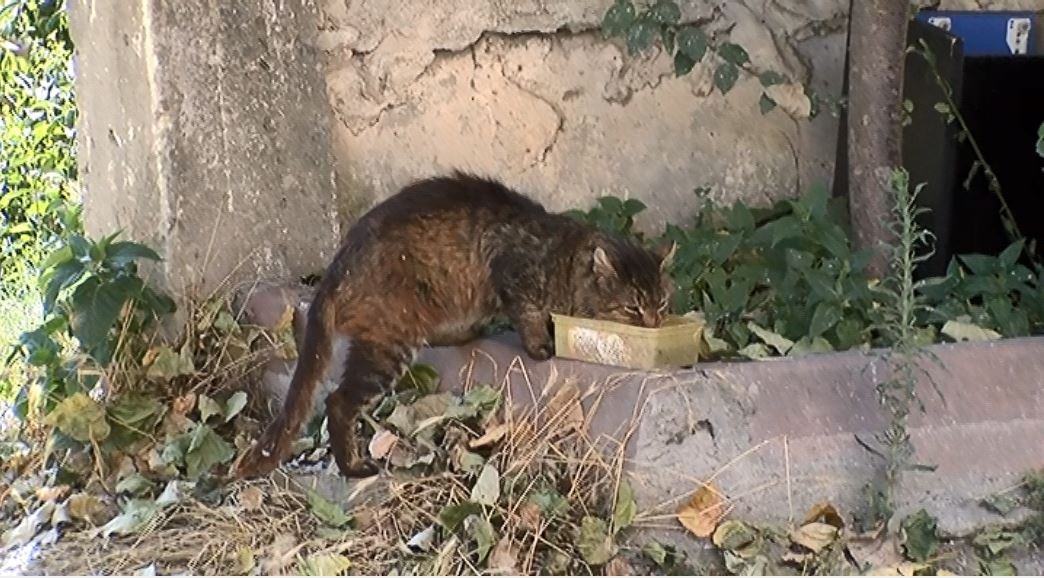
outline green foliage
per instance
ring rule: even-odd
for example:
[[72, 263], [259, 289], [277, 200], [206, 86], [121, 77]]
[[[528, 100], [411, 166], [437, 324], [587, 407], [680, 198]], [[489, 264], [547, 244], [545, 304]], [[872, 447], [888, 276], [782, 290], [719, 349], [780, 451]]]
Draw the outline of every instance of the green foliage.
[[610, 233], [633, 236], [641, 239], [641, 233], [634, 229], [634, 217], [646, 209], [646, 205], [640, 201], [633, 199], [622, 200], [613, 196], [604, 196], [596, 199], [596, 206], [587, 211], [574, 210], [566, 211], [565, 214]]
[[[726, 41], [717, 43], [699, 25], [682, 23], [681, 11], [676, 0], [656, 0], [638, 7], [630, 0], [616, 0], [604, 15], [601, 27], [605, 38], [618, 37], [624, 39], [629, 54], [635, 55], [651, 47], [659, 37], [665, 51], [673, 56], [674, 70], [677, 76], [686, 75], [711, 52], [717, 55], [718, 61], [713, 73], [714, 85], [722, 95], [729, 94], [739, 80], [742, 71], [761, 77], [763, 88], [787, 81], [782, 75], [774, 71], [763, 72], [759, 75], [752, 67], [749, 55], [741, 45]], [[758, 105], [763, 114], [771, 111], [777, 104], [764, 92]]]
[[[0, 7], [0, 84], [0, 186], [0, 297], [5, 313], [0, 319], [0, 348], [6, 349], [34, 321], [38, 296], [32, 284], [44, 255], [65, 235], [81, 232], [80, 213], [76, 200], [75, 181], [77, 177], [75, 130], [76, 111], [70, 66], [72, 52], [64, 1], [14, 0]], [[24, 372], [20, 365], [0, 374], [0, 397], [7, 397]]]
[[[117, 233], [95, 242], [73, 234], [68, 243], [54, 251], [43, 263], [40, 281], [45, 319], [38, 327], [23, 334], [9, 361], [21, 354], [22, 359], [37, 370], [44, 400], [43, 410], [46, 414], [63, 398], [91, 390], [97, 380], [98, 370], [106, 368], [114, 358], [122, 334], [141, 335], [160, 317], [174, 311], [174, 304], [170, 299], [147, 286], [137, 272], [137, 262], [142, 259], [158, 260], [160, 256], [145, 246], [127, 241], [116, 241]], [[30, 384], [24, 384], [19, 394], [16, 412], [24, 419]], [[72, 338], [81, 355], [70, 358], [63, 355], [62, 343]]]

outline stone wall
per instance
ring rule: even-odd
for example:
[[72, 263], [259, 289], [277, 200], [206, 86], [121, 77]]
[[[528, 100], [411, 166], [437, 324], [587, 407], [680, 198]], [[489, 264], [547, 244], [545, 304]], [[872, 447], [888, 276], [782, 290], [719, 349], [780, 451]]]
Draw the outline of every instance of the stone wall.
[[[604, 39], [598, 27], [612, 0], [237, 0], [227, 2], [126, 0], [70, 4], [80, 109], [80, 159], [88, 232], [98, 236], [123, 227], [127, 236], [156, 245], [166, 259], [161, 279], [176, 290], [195, 283], [205, 290], [226, 279], [279, 278], [317, 271], [328, 261], [344, 227], [361, 211], [416, 178], [459, 168], [494, 176], [543, 200], [554, 210], [587, 206], [604, 193], [641, 199], [651, 207], [639, 225], [685, 220], [699, 204], [694, 188], [709, 186], [712, 199], [764, 204], [831, 180], [838, 122], [827, 106], [813, 119], [791, 117], [780, 107], [764, 115], [759, 113], [760, 83], [745, 76], [726, 97], [713, 89], [711, 57], [685, 77], [674, 77], [670, 58], [657, 47], [638, 57], [629, 56], [619, 41]], [[829, 103], [841, 91], [848, 0], [681, 0], [683, 17], [746, 47], [757, 70], [774, 70], [804, 83]], [[941, 7], [1040, 8], [1040, 0], [946, 0]]]

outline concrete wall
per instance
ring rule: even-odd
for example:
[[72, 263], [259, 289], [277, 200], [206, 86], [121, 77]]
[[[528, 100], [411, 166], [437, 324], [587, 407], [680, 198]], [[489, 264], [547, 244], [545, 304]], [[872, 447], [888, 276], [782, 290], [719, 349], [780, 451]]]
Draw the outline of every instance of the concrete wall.
[[[814, 119], [794, 118], [779, 108], [763, 116], [757, 110], [762, 88], [756, 78], [743, 78], [725, 98], [712, 87], [712, 58], [681, 79], [674, 76], [669, 57], [656, 48], [635, 59], [618, 42], [603, 39], [598, 25], [612, 0], [238, 0], [228, 2], [123, 0], [71, 4], [81, 114], [80, 150], [87, 225], [93, 235], [124, 227], [129, 236], [157, 245], [168, 260], [160, 273], [175, 290], [196, 282], [208, 289], [225, 278], [282, 277], [312, 272], [326, 264], [344, 227], [361, 211], [413, 179], [457, 167], [493, 175], [536, 196], [555, 210], [587, 206], [600, 194], [640, 198], [651, 207], [641, 225], [684, 220], [698, 206], [695, 187], [710, 186], [712, 199], [764, 204], [831, 180], [838, 122], [827, 107]], [[750, 52], [754, 68], [775, 70], [803, 82], [829, 101], [840, 96], [848, 0], [681, 0], [684, 22], [701, 22], [708, 31], [726, 31]], [[940, 7], [1040, 8], [1041, 0], [946, 0]]]

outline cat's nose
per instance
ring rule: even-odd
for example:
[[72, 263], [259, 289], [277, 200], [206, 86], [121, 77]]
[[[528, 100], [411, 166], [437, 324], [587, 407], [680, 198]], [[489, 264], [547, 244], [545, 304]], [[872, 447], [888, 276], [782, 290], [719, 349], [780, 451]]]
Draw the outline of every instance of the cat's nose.
[[654, 328], [660, 326], [660, 316], [658, 312], [646, 310], [642, 312], [642, 322], [645, 327]]

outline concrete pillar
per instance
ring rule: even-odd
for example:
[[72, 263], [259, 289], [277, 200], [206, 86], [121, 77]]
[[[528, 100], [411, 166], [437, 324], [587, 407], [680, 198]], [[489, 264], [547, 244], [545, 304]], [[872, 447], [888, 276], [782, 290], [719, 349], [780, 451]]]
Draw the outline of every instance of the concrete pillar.
[[80, 175], [88, 234], [99, 236], [123, 229], [125, 237], [151, 244], [165, 259], [154, 280], [180, 298], [189, 290], [210, 291], [229, 276], [233, 282], [259, 277], [284, 277], [320, 271], [335, 249], [339, 236], [334, 201], [334, 173], [330, 145], [330, 112], [316, 54], [308, 37], [316, 32], [315, 7], [311, 0], [181, 0], [174, 2], [155, 0], [84, 1], [70, 3], [71, 29], [76, 46], [76, 85], [80, 109], [79, 140]]

